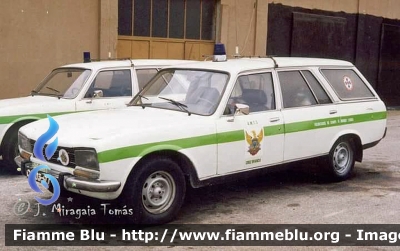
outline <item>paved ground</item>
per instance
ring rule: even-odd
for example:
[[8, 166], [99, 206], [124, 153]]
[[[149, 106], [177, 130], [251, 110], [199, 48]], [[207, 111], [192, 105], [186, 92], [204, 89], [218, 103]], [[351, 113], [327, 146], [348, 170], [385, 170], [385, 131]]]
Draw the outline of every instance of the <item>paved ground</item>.
[[[400, 134], [400, 111], [390, 111], [389, 115], [387, 136], [375, 147], [364, 151], [364, 163], [357, 163], [354, 176], [347, 181], [339, 183], [330, 183], [325, 181], [315, 166], [309, 164], [295, 165], [289, 169], [250, 179], [217, 186], [208, 187], [189, 191], [184, 205], [178, 218], [172, 223], [228, 223], [257, 224], [286, 223], [293, 224], [366, 223], [387, 224], [391, 223], [400, 224], [400, 154], [399, 150]], [[51, 212], [51, 208], [41, 207], [40, 215], [34, 216], [37, 212], [34, 198], [37, 194], [31, 190], [25, 177], [13, 175], [3, 171], [0, 175], [0, 196], [1, 200], [0, 211], [0, 221], [3, 226], [7, 223], [55, 223], [59, 224], [78, 223], [111, 223], [118, 222], [120, 218], [101, 215], [100, 210], [96, 216], [83, 216], [79, 219], [69, 216], [61, 216], [56, 212]], [[59, 202], [67, 208], [85, 208], [89, 205], [93, 208], [99, 208], [101, 202], [73, 195], [73, 202], [64, 199]], [[14, 204], [19, 200], [29, 201], [33, 210], [20, 216], [13, 214]], [[312, 248], [298, 247], [297, 250], [321, 249], [328, 250], [354, 250], [354, 247], [318, 247]], [[360, 247], [359, 250], [388, 250], [391, 248], [366, 247]], [[4, 246], [4, 226], [0, 231], [0, 241]], [[144, 250], [160, 250], [164, 247], [148, 247]], [[286, 248], [270, 247], [266, 249], [288, 250]], [[178, 250], [187, 248], [182, 247], [169, 247]], [[240, 247], [227, 247], [223, 249], [236, 249]], [[62, 248], [52, 247], [52, 251]], [[243, 247], [239, 249], [253, 249], [248, 247]], [[101, 248], [101, 250], [107, 250], [112, 248]], [[204, 247], [190, 249], [206, 249]]]

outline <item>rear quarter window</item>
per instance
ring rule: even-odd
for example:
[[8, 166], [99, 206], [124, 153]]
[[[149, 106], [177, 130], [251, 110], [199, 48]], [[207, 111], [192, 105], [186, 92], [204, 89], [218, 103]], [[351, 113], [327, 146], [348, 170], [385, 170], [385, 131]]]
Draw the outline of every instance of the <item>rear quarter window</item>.
[[321, 69], [321, 71], [337, 94], [341, 100], [352, 99], [356, 99], [375, 98], [374, 94], [371, 91], [368, 87], [358, 75], [354, 70], [348, 69]]

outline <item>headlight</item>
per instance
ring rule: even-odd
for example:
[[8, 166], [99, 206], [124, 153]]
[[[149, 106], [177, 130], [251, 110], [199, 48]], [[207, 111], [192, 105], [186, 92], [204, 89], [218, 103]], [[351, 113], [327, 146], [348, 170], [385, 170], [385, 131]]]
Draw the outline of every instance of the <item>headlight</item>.
[[97, 171], [99, 171], [99, 165], [97, 156], [97, 152], [93, 149], [79, 149], [75, 150], [75, 164], [78, 166], [85, 168], [91, 169]]
[[31, 146], [29, 139], [23, 134], [19, 132], [18, 133], [18, 144], [20, 148], [27, 152], [31, 153], [33, 152], [32, 148], [32, 144]]

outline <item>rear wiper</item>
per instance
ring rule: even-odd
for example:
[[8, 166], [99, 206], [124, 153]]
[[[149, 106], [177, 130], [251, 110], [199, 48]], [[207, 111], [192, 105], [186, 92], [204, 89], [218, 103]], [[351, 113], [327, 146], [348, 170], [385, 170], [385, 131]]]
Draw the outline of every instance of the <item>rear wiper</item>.
[[184, 104], [180, 102], [176, 101], [172, 99], [162, 97], [158, 97], [158, 98], [168, 101], [179, 108], [183, 111], [187, 112], [189, 116], [191, 115], [190, 111], [187, 110], [187, 105]]

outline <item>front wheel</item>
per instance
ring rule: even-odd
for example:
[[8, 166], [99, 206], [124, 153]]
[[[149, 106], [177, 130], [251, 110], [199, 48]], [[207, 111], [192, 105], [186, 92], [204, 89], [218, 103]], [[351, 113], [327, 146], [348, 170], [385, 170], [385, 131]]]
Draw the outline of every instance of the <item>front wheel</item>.
[[173, 161], [167, 158], [155, 158], [142, 165], [137, 171], [134, 170], [129, 177], [124, 189], [126, 201], [133, 207], [133, 221], [138, 224], [162, 224], [171, 221], [178, 213], [183, 203], [186, 189], [185, 178], [179, 166]]
[[355, 153], [355, 149], [354, 144], [349, 139], [341, 138], [335, 143], [330, 152], [328, 159], [328, 167], [333, 179], [337, 181], [340, 181], [348, 179], [352, 173], [355, 163], [355, 159], [354, 157]]

